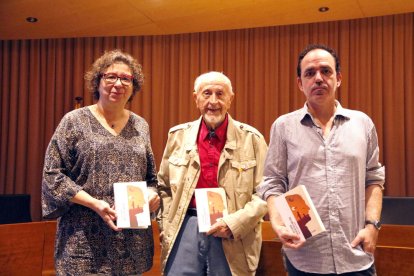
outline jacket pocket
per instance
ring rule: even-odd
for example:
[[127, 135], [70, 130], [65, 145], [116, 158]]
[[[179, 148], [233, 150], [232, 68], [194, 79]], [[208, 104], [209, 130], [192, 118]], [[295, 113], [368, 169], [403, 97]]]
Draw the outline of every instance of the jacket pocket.
[[189, 159], [174, 155], [170, 156], [168, 160], [170, 164], [177, 166], [184, 166], [188, 164], [189, 160]]
[[187, 170], [188, 165], [189, 163], [189, 159], [173, 155], [168, 159], [169, 165], [169, 181], [171, 186], [175, 185], [178, 186], [181, 182]]
[[240, 171], [245, 171], [256, 166], [257, 164], [256, 160], [254, 159], [250, 160], [242, 161], [235, 161], [233, 160], [231, 161], [232, 167], [238, 169]]
[[247, 193], [251, 194], [253, 191], [254, 174], [257, 163], [255, 159], [250, 160], [240, 161], [235, 160], [231, 161], [232, 173], [235, 175], [231, 178], [235, 180], [234, 184], [234, 188], [236, 192], [241, 193]]

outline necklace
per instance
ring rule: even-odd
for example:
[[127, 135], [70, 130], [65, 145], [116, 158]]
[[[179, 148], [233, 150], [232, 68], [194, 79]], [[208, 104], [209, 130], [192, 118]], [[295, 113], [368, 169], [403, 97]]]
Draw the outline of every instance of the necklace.
[[104, 122], [113, 129], [115, 128], [115, 124], [113, 123], [110, 124], [106, 118], [104, 116], [99, 110], [97, 105], [95, 105], [95, 112], [102, 121]]

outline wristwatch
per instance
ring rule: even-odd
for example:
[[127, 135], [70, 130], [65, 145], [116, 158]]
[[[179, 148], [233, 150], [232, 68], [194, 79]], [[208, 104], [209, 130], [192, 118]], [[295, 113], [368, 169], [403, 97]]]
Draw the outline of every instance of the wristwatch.
[[374, 227], [378, 230], [382, 229], [381, 228], [381, 222], [378, 220], [366, 220], [365, 223], [365, 225], [370, 224], [374, 225]]

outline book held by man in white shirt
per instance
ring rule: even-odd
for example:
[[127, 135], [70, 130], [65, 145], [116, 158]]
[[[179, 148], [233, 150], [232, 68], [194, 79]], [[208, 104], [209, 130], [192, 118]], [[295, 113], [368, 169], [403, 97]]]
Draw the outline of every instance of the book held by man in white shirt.
[[300, 240], [303, 241], [320, 233], [326, 231], [324, 226], [316, 209], [308, 192], [304, 185], [298, 185], [298, 186], [277, 197], [275, 201], [275, 206], [279, 213], [286, 227], [294, 233], [300, 236]]

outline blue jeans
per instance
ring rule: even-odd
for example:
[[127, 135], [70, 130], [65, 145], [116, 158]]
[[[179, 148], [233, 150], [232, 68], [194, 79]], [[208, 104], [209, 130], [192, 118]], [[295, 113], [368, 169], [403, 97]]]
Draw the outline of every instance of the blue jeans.
[[286, 255], [284, 255], [284, 259], [287, 271], [289, 276], [315, 276], [320, 275], [329, 276], [333, 275], [352, 276], [376, 276], [376, 270], [374, 264], [369, 268], [365, 270], [361, 271], [345, 273], [341, 274], [325, 274], [309, 273], [301, 271], [295, 268], [289, 260]]
[[165, 270], [165, 275], [177, 276], [180, 275], [201, 275], [232, 276], [222, 247], [222, 240], [213, 236], [208, 236], [204, 233], [199, 233], [198, 228], [197, 217], [186, 215], [178, 235], [176, 239], [171, 252], [168, 258]]

